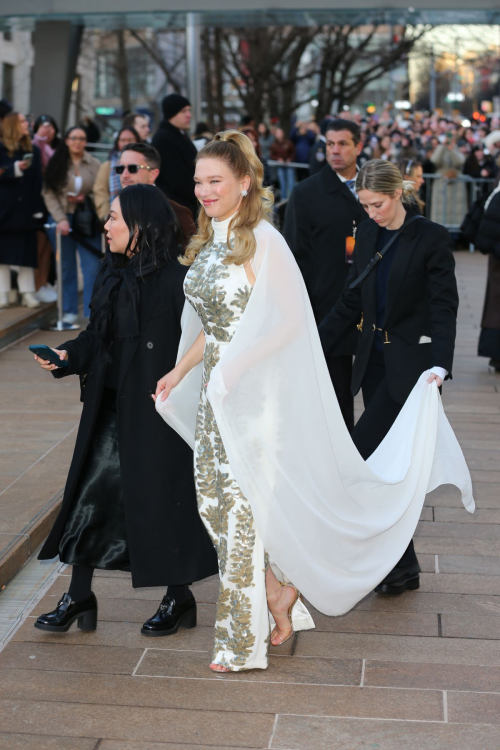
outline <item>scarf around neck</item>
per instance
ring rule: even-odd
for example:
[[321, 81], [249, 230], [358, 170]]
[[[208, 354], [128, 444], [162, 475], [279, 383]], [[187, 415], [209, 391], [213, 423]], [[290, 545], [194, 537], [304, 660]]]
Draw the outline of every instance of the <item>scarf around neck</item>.
[[113, 340], [116, 336], [120, 341], [138, 338], [140, 332], [140, 319], [139, 315], [140, 301], [139, 280], [157, 271], [169, 261], [164, 256], [150, 257], [144, 260], [138, 255], [128, 260], [122, 256], [117, 256], [108, 251], [104, 260], [103, 279], [99, 289], [95, 291], [90, 305], [92, 316], [91, 324], [99, 339], [103, 356], [108, 365], [112, 360], [112, 350]]

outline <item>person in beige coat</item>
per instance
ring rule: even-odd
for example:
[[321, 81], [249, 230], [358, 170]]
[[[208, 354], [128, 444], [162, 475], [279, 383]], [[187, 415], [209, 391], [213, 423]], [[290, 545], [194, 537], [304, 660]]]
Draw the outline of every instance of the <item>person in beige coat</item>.
[[86, 197], [92, 195], [93, 187], [100, 165], [99, 161], [85, 150], [87, 138], [84, 130], [77, 125], [66, 131], [64, 138], [47, 165], [42, 194], [49, 213], [48, 224], [56, 224], [58, 229], [50, 228], [47, 233], [55, 250], [56, 244], [56, 231], [61, 235], [62, 243], [63, 322], [69, 325], [75, 323], [78, 313], [78, 284], [76, 256], [78, 252], [84, 282], [83, 297], [85, 318], [89, 316], [89, 305], [96, 276], [102, 259], [101, 248], [101, 238], [96, 219], [95, 230], [91, 236], [81, 237], [72, 236], [72, 226], [74, 214], [79, 206], [84, 206]]
[[101, 165], [97, 174], [94, 186], [94, 200], [97, 214], [100, 220], [104, 222], [108, 216], [111, 203], [117, 196], [121, 189], [120, 180], [115, 171], [115, 167], [119, 163], [120, 155], [126, 145], [140, 143], [141, 139], [136, 130], [130, 126], [121, 128], [116, 137], [110, 154], [110, 158]]
[[441, 178], [435, 181], [432, 191], [431, 206], [431, 220], [437, 223], [445, 225], [460, 225], [467, 210], [467, 203], [466, 184], [457, 180], [462, 170], [466, 158], [458, 149], [453, 134], [448, 132], [445, 143], [438, 145], [430, 158]]

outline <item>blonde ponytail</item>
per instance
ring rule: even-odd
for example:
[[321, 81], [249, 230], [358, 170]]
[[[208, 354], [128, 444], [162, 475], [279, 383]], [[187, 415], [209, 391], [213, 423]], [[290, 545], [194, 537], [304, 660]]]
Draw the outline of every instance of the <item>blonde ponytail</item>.
[[[224, 264], [243, 265], [252, 259], [255, 253], [256, 243], [253, 231], [263, 218], [272, 223], [272, 208], [274, 201], [272, 190], [263, 186], [264, 168], [250, 139], [244, 134], [235, 130], [228, 130], [216, 134], [213, 140], [201, 149], [195, 161], [205, 158], [219, 159], [225, 162], [237, 178], [250, 177], [250, 184], [247, 195], [243, 200], [237, 213], [229, 226], [228, 235], [234, 232], [234, 239], [230, 246], [230, 252], [223, 261]], [[212, 224], [203, 207], [201, 206], [197, 220], [198, 232], [192, 237], [184, 255], [178, 259], [184, 265], [191, 265], [202, 248], [212, 239], [213, 233]]]
[[414, 199], [415, 189], [414, 183], [408, 180], [404, 180], [397, 166], [390, 161], [379, 159], [368, 161], [359, 172], [356, 181], [356, 191], [358, 192], [363, 189], [382, 194], [393, 196], [397, 189], [402, 189], [402, 194], [401, 199], [404, 204], [411, 204]]

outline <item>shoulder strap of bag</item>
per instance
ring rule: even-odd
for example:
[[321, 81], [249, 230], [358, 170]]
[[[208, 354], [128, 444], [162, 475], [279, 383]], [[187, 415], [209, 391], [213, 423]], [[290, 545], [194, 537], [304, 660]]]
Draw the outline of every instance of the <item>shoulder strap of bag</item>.
[[381, 250], [377, 252], [359, 276], [349, 285], [349, 289], [353, 289], [361, 283], [369, 274], [377, 264], [377, 263], [381, 261], [383, 257], [396, 240], [407, 227], [416, 220], [424, 218], [420, 215], [414, 215], [409, 220], [404, 223], [400, 229], [395, 232], [391, 238]]

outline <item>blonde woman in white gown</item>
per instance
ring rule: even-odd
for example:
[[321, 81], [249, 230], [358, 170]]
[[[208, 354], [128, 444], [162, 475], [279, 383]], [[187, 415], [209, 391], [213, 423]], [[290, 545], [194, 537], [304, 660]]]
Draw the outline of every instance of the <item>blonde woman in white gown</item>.
[[263, 185], [263, 168], [248, 137], [236, 131], [225, 131], [198, 153], [194, 189], [201, 206], [197, 230], [181, 262], [190, 266], [184, 285], [187, 301], [183, 318], [183, 333], [176, 367], [157, 383], [156, 410], [194, 447], [194, 467], [200, 515], [217, 549], [220, 575], [212, 669], [217, 672], [267, 668], [269, 643], [279, 646], [297, 631], [315, 626], [299, 595], [299, 589], [313, 605], [328, 615], [344, 614], [379, 583], [399, 559], [416, 529], [426, 492], [445, 482], [459, 486], [467, 509], [473, 511], [470, 478], [463, 455], [443, 412], [437, 387], [422, 376], [383, 443], [368, 461], [362, 461], [346, 430], [330, 380], [302, 276], [284, 240], [269, 222], [273, 196]]

